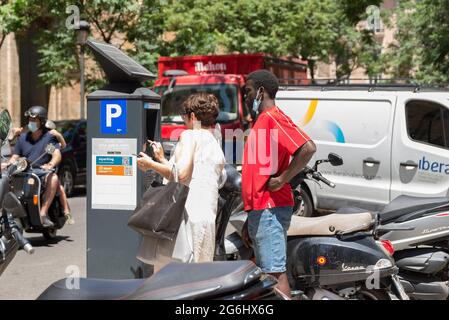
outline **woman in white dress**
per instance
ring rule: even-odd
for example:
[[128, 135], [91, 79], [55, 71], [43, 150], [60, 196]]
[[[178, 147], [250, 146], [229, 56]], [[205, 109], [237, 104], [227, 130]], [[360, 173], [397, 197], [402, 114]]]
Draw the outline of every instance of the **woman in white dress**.
[[214, 135], [216, 119], [219, 112], [219, 104], [217, 99], [214, 95], [206, 93], [197, 93], [192, 95], [183, 103], [181, 115], [188, 129], [182, 132], [172, 157], [167, 161], [164, 156], [164, 152], [160, 143], [152, 142], [154, 153], [154, 160], [142, 152], [136, 163], [141, 171], [154, 170], [168, 180], [177, 180], [181, 183], [189, 186], [189, 193], [186, 202], [187, 219], [182, 223], [175, 242], [151, 237], [144, 237], [137, 258], [145, 263], [154, 265], [156, 271], [169, 262], [173, 261], [188, 262], [208, 262], [213, 261], [215, 246], [215, 222], [217, 207], [219, 182], [226, 161], [218, 138]]

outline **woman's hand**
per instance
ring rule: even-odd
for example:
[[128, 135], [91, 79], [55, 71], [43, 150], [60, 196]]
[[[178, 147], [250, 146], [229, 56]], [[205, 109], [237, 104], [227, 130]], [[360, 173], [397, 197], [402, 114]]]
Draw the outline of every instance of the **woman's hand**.
[[21, 135], [24, 129], [22, 128], [24, 127], [14, 127], [16, 128], [12, 128], [11, 130], [14, 137], [17, 137]]
[[162, 143], [151, 141], [152, 140], [147, 140], [147, 142], [148, 144], [149, 142], [153, 149], [153, 155], [154, 153], [153, 159], [160, 163], [164, 163], [166, 159], [165, 160], [165, 155], [164, 150], [161, 144]]
[[57, 130], [53, 129], [48, 132], [55, 137], [57, 137], [56, 138], [60, 144], [62, 149], [64, 149], [67, 145], [63, 136]]
[[138, 167], [141, 171], [145, 172], [151, 169], [152, 167], [152, 163], [154, 162], [148, 155], [143, 152], [141, 152], [140, 151], [139, 156], [137, 159], [137, 165]]

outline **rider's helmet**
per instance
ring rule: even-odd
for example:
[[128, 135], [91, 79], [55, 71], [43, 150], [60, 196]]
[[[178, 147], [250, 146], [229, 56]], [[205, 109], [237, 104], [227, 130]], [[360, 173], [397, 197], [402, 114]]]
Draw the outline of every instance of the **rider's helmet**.
[[39, 118], [40, 121], [42, 125], [46, 125], [45, 124], [47, 120], [47, 109], [41, 106], [32, 106], [24, 114], [26, 118]]

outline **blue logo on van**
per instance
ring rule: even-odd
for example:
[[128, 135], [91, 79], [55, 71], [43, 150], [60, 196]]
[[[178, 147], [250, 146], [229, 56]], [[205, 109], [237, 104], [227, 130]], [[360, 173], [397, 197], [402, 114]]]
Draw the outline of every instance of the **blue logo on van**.
[[419, 170], [426, 171], [428, 171], [436, 173], [444, 173], [448, 175], [449, 175], [449, 164], [444, 163], [440, 162], [433, 162], [426, 160], [426, 159], [424, 155], [423, 157], [419, 162], [419, 166], [418, 164]]
[[100, 103], [100, 110], [101, 134], [122, 134], [122, 135], [127, 133], [127, 123], [126, 104], [126, 100], [101, 100]]

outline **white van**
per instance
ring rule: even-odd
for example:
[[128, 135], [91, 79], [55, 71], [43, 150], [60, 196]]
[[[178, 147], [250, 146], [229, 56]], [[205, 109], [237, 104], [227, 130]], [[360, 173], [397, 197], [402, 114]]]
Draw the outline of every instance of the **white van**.
[[343, 157], [344, 165], [335, 168], [327, 164], [320, 165], [320, 170], [326, 178], [336, 183], [335, 189], [309, 181], [303, 187], [316, 209], [334, 210], [347, 205], [362, 206], [376, 211], [400, 195], [406, 195], [428, 197], [449, 196], [449, 91], [437, 90], [417, 90], [411, 87], [382, 87], [369, 89], [362, 87], [306, 87], [283, 87], [277, 94], [276, 101], [278, 106], [316, 142], [317, 150], [313, 160], [326, 158], [331, 151]]

